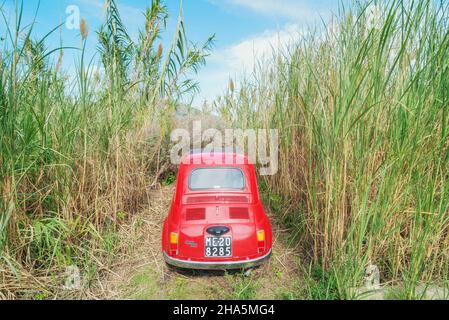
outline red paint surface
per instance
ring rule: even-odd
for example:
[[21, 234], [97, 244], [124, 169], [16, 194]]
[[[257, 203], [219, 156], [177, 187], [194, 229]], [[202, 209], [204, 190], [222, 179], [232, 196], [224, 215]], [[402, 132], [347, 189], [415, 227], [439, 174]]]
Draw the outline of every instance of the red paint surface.
[[[263, 208], [259, 195], [254, 165], [250, 163], [246, 156], [230, 153], [215, 154], [211, 155], [201, 154], [192, 154], [185, 157], [179, 167], [175, 191], [169, 213], [164, 222], [162, 236], [162, 250], [171, 257], [176, 259], [195, 262], [236, 262], [259, 258], [267, 254], [272, 246], [272, 231], [270, 222]], [[240, 168], [245, 175], [245, 188], [241, 190], [209, 190], [193, 191], [189, 189], [188, 181], [191, 171], [198, 168], [209, 168], [214, 167]], [[224, 226], [230, 228], [230, 232], [225, 236], [232, 236], [232, 257], [220, 258], [205, 258], [204, 239], [207, 234], [206, 229], [213, 226]], [[179, 234], [177, 251], [170, 244], [170, 235], [171, 231]], [[257, 240], [257, 230], [265, 230], [265, 245], [262, 249], [260, 244]], [[224, 159], [229, 160], [223, 165]], [[241, 159], [238, 163], [236, 159]]]

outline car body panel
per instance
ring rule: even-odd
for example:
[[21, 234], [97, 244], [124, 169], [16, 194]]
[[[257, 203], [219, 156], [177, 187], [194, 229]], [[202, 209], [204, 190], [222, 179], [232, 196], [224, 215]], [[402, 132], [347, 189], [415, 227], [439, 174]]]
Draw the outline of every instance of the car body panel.
[[[248, 158], [240, 154], [231, 153], [207, 154], [191, 154], [184, 157], [179, 167], [175, 189], [169, 213], [164, 222], [162, 236], [162, 249], [167, 263], [185, 268], [202, 269], [229, 269], [247, 267], [259, 264], [268, 259], [271, 254], [272, 242], [271, 224], [264, 210], [259, 196], [254, 165], [250, 163]], [[238, 168], [244, 174], [244, 187], [238, 190], [232, 189], [223, 189], [191, 190], [189, 183], [190, 174], [200, 168]], [[205, 238], [210, 235], [206, 230], [211, 227], [223, 227], [229, 232], [218, 237], [231, 237], [231, 256], [222, 257], [206, 257]], [[263, 242], [258, 241], [257, 232], [263, 230], [265, 237]], [[171, 244], [170, 237], [173, 232], [177, 237], [177, 245]]]

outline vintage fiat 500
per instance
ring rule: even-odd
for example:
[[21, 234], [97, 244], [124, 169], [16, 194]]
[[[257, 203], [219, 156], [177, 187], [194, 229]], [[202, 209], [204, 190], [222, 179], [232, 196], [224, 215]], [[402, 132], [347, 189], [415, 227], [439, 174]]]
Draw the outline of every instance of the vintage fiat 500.
[[224, 153], [194, 153], [184, 156], [179, 167], [174, 195], [169, 213], [164, 222], [162, 236], [162, 248], [165, 261], [170, 265], [181, 268], [209, 270], [244, 269], [259, 265], [265, 261], [271, 256], [272, 246], [272, 232], [270, 222], [263, 208], [259, 195], [254, 165], [243, 154], [223, 152]]

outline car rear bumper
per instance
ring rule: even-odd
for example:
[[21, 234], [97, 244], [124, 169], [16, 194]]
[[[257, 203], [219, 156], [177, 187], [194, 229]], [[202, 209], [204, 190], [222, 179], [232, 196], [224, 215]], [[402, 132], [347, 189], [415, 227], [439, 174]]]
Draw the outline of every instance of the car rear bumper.
[[164, 252], [163, 253], [165, 261], [170, 265], [177, 267], [186, 269], [207, 270], [221, 270], [244, 269], [254, 267], [260, 265], [266, 261], [271, 257], [272, 251], [270, 248], [270, 251], [265, 255], [256, 259], [236, 261], [212, 262], [204, 262], [190, 261], [177, 259], [170, 257]]

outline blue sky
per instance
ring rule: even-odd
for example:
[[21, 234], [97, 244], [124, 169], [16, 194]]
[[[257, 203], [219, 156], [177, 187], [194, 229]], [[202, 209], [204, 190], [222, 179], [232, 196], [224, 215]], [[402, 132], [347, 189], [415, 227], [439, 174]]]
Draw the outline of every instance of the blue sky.
[[[195, 104], [201, 104], [203, 100], [211, 100], [225, 89], [230, 77], [238, 79], [243, 70], [251, 70], [255, 57], [270, 53], [272, 45], [286, 42], [313, 23], [319, 23], [322, 17], [325, 20], [338, 10], [338, 0], [183, 0], [183, 10], [189, 39], [194, 42], [202, 42], [212, 34], [216, 34], [216, 45], [207, 65], [197, 77], [201, 87], [201, 94], [195, 99]], [[81, 17], [86, 19], [89, 31], [87, 50], [90, 56], [94, 53], [97, 43], [95, 31], [98, 30], [104, 15], [104, 0], [41, 0], [37, 16], [34, 35], [37, 39], [59, 24], [65, 22], [68, 16], [66, 12], [68, 7], [74, 5], [79, 8]], [[135, 38], [144, 24], [143, 10], [150, 4], [152, 0], [117, 0], [123, 20], [131, 36]], [[79, 47], [81, 40], [77, 29], [70, 30], [64, 26], [61, 30], [53, 34], [45, 44], [50, 48], [58, 47], [62, 39], [63, 45]], [[171, 17], [167, 31], [163, 40], [165, 48], [169, 45], [175, 26], [180, 4], [178, 0], [166, 0]], [[39, 0], [26, 0], [24, 7], [24, 22], [30, 23], [38, 6]], [[63, 65], [67, 71], [74, 70], [75, 62], [80, 53], [75, 50], [65, 50]], [[0, 0], [7, 18], [14, 18], [15, 0]], [[5, 24], [2, 20], [0, 31], [3, 36], [5, 29]]]

